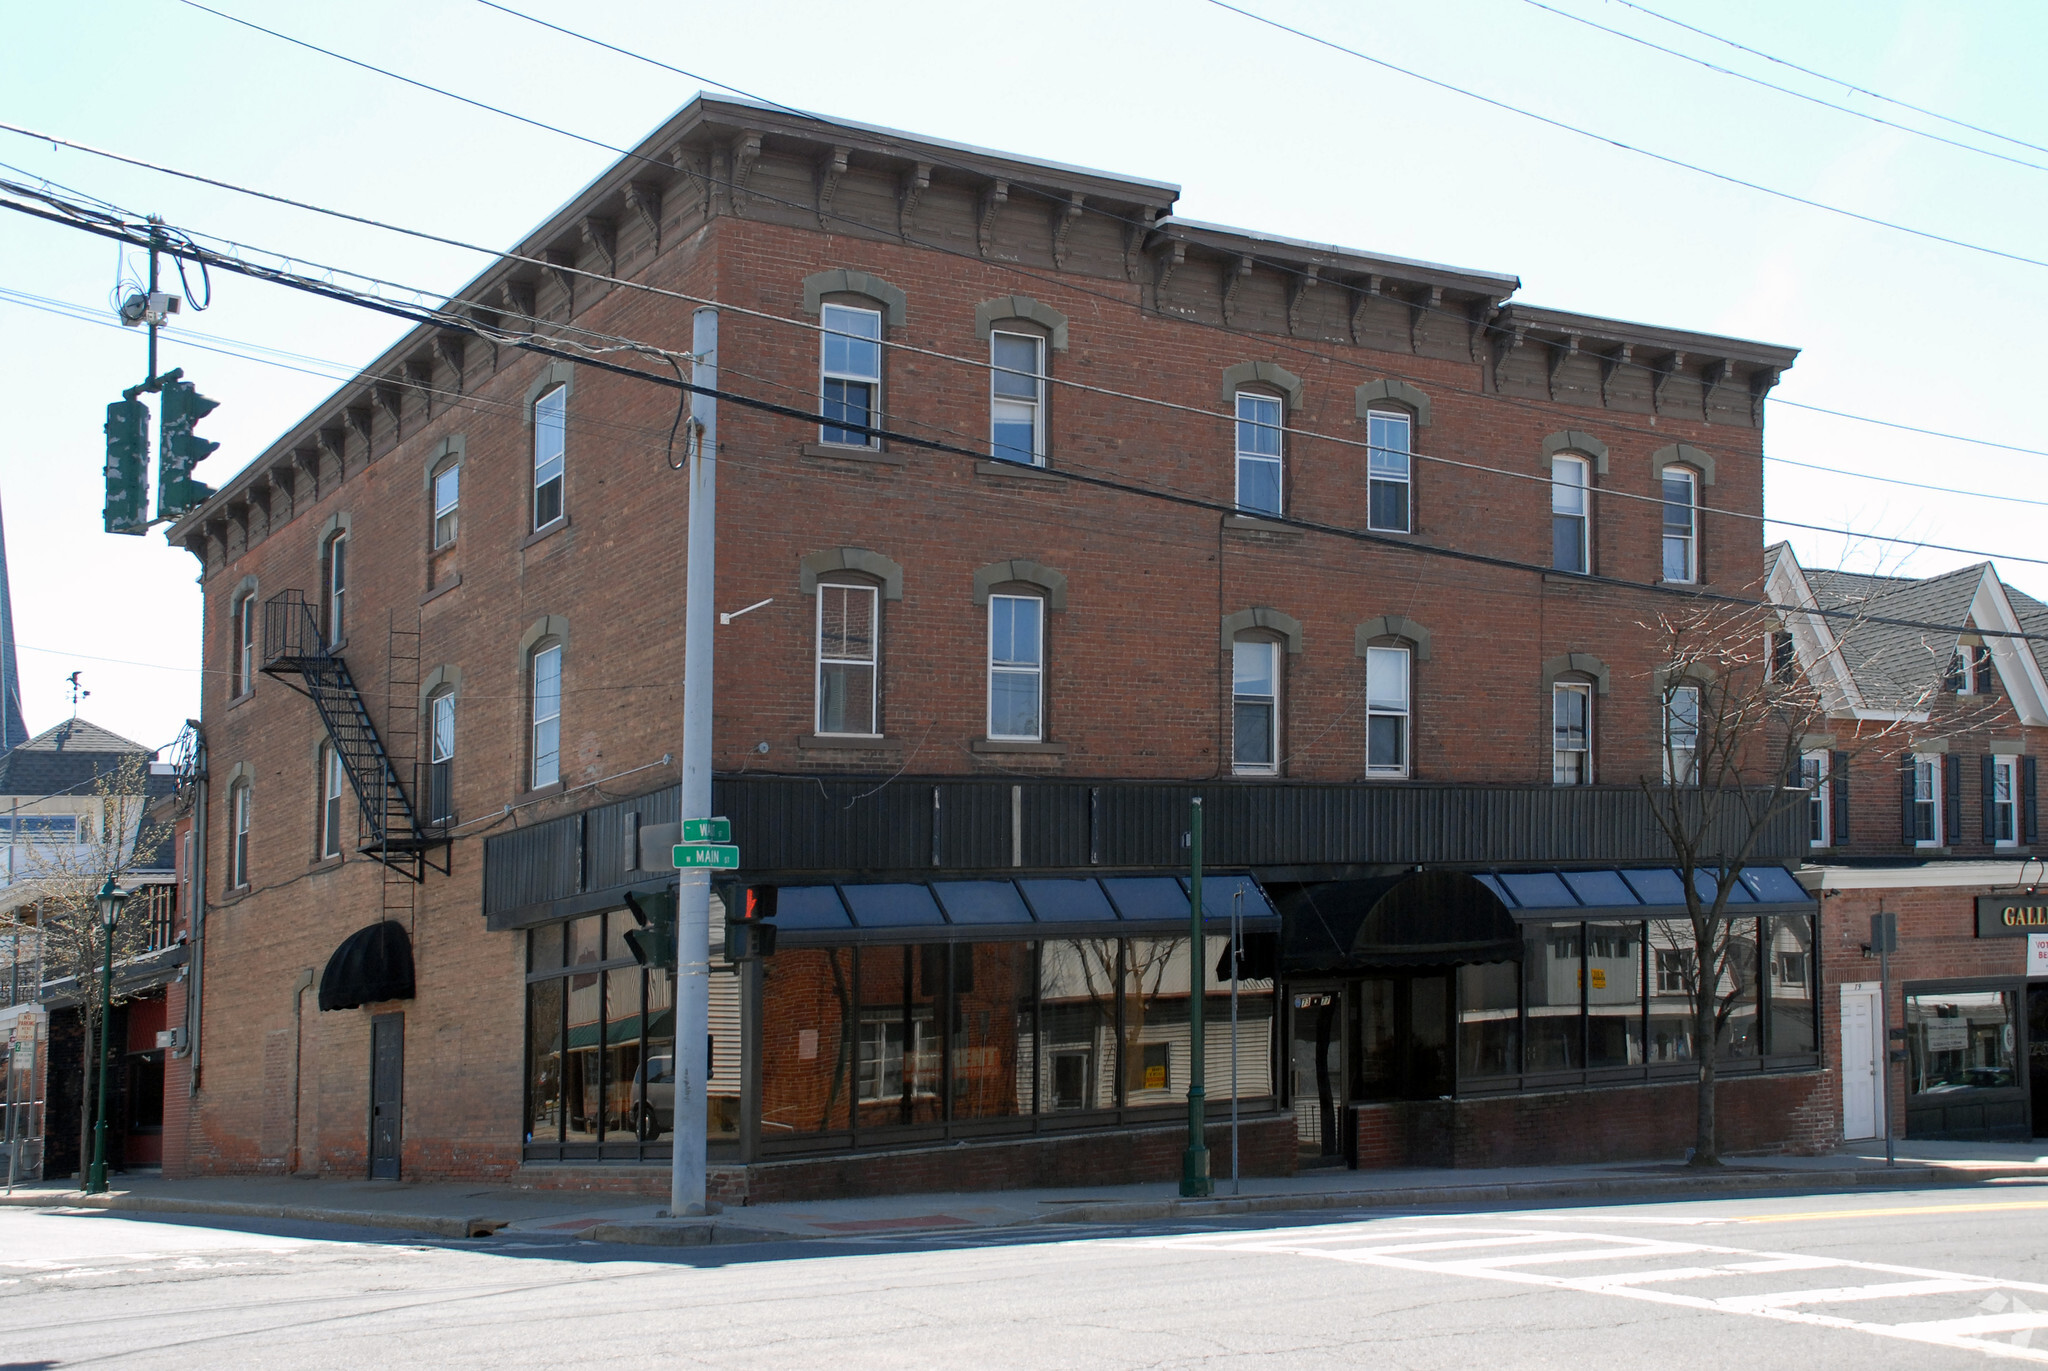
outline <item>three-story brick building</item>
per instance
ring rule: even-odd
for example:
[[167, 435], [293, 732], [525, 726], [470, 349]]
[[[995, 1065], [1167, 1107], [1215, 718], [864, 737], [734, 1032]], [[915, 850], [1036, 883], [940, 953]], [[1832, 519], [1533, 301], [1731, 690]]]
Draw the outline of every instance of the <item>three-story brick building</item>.
[[[1246, 1165], [1644, 1155], [1683, 1147], [1693, 1044], [1647, 950], [1676, 905], [1676, 876], [1634, 781], [1658, 770], [1665, 740], [1653, 616], [1675, 597], [1761, 590], [1761, 404], [1792, 350], [1521, 305], [1515, 279], [1182, 220], [1174, 187], [707, 97], [694, 102], [458, 294], [477, 330], [414, 330], [170, 531], [204, 565], [209, 779], [190, 1165], [637, 1185], [668, 1152], [675, 1047], [670, 978], [633, 960], [624, 895], [668, 880], [655, 850], [676, 809], [686, 492], [676, 391], [601, 364], [676, 374], [629, 343], [687, 352], [695, 307], [721, 308], [716, 807], [731, 817], [747, 880], [780, 887], [780, 950], [714, 975], [710, 1128], [727, 1195], [1172, 1175], [1188, 1064], [1187, 802], [1206, 801], [1212, 970], [1224, 970], [1230, 914], [1247, 926], [1235, 1055], [1221, 1004], [1207, 1016], [1210, 1100], [1243, 1097]], [[1722, 1086], [1727, 1146], [1815, 1146], [1834, 1127], [1808, 973], [1751, 985]], [[1814, 904], [1778, 864], [1745, 877], [1747, 937], [1811, 948]], [[1796, 861], [1804, 839], [1788, 822], [1764, 859]]]

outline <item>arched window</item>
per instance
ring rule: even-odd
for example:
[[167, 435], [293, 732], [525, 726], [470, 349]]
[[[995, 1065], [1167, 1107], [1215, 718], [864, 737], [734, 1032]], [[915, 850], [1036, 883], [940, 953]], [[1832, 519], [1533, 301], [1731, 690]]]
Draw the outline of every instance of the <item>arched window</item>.
[[457, 537], [461, 466], [459, 457], [450, 454], [432, 474], [430, 487], [432, 512], [430, 547], [437, 552], [453, 544]]
[[455, 694], [453, 688], [445, 688], [430, 696], [427, 708], [428, 740], [428, 759], [425, 789], [425, 812], [428, 823], [438, 826], [451, 822], [454, 816], [452, 797], [452, 763], [455, 747]]
[[232, 611], [232, 695], [239, 697], [253, 691], [255, 647], [256, 595], [252, 589], [235, 598]]
[[1277, 395], [1251, 390], [1239, 390], [1235, 396], [1236, 424], [1236, 504], [1247, 513], [1279, 515], [1283, 512], [1283, 400]]
[[874, 448], [881, 444], [866, 428], [878, 424], [881, 411], [882, 339], [883, 316], [881, 311], [842, 304], [823, 304], [820, 308], [823, 330], [821, 334], [821, 409], [827, 421], [820, 429], [820, 441], [825, 444]]
[[1590, 571], [1590, 490], [1591, 462], [1576, 453], [1558, 453], [1551, 457], [1552, 549], [1553, 569], [1583, 575]]
[[1698, 474], [1686, 466], [1665, 466], [1661, 472], [1662, 520], [1662, 580], [1689, 584], [1698, 581]]
[[1269, 637], [1245, 635], [1232, 642], [1233, 670], [1232, 766], [1237, 774], [1276, 775], [1279, 762], [1281, 644]]
[[346, 638], [346, 607], [348, 534], [345, 530], [334, 533], [322, 548], [322, 614], [325, 639], [329, 648], [339, 647]]
[[530, 696], [531, 706], [531, 787], [537, 790], [560, 781], [560, 727], [562, 707], [562, 673], [563, 649], [560, 641], [549, 639], [536, 644], [531, 652]]
[[992, 740], [1039, 741], [1043, 740], [1044, 600], [1037, 595], [991, 594], [989, 598], [987, 737]]
[[1381, 645], [1369, 645], [1366, 650], [1367, 738], [1367, 776], [1388, 779], [1406, 778], [1411, 770], [1412, 722], [1412, 651], [1407, 645], [1390, 641]]
[[538, 531], [563, 517], [564, 507], [567, 385], [557, 384], [535, 398], [532, 409], [533, 436], [533, 530]]
[[229, 799], [230, 821], [230, 842], [228, 868], [228, 889], [233, 890], [246, 889], [250, 883], [250, 837], [252, 804], [250, 782], [244, 779], [235, 782], [230, 789]]
[[1563, 786], [1589, 785], [1593, 782], [1593, 731], [1595, 682], [1576, 676], [1567, 676], [1552, 681], [1551, 693], [1553, 784]]
[[339, 857], [343, 851], [342, 831], [347, 783], [341, 755], [331, 744], [324, 744], [319, 751], [319, 825], [318, 854], [321, 859]]
[[880, 588], [869, 583], [834, 582], [817, 584], [815, 715], [818, 735], [879, 736], [878, 662]]
[[1367, 412], [1368, 464], [1368, 528], [1377, 531], [1410, 532], [1412, 528], [1411, 492], [1412, 476], [1412, 416], [1403, 410], [1373, 409]]

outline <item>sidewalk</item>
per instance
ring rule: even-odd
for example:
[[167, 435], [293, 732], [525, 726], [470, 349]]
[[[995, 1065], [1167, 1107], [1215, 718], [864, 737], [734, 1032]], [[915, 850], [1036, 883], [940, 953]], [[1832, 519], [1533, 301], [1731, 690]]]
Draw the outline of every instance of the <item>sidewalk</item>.
[[1247, 1178], [1236, 1195], [1225, 1176], [1212, 1199], [1182, 1200], [1171, 1183], [969, 1193], [923, 1194], [750, 1206], [703, 1218], [668, 1220], [646, 1200], [610, 1205], [592, 1192], [538, 1190], [477, 1183], [398, 1183], [280, 1177], [247, 1177], [168, 1180], [149, 1176], [115, 1177], [118, 1188], [106, 1195], [83, 1196], [66, 1181], [18, 1187], [0, 1205], [49, 1209], [96, 1209], [346, 1224], [460, 1238], [506, 1233], [658, 1245], [695, 1245], [994, 1229], [1064, 1223], [1128, 1223], [1305, 1210], [1537, 1205], [1570, 1200], [1674, 1199], [1772, 1191], [1913, 1188], [2048, 1179], [2048, 1145], [1915, 1142], [1902, 1145], [1895, 1167], [1865, 1144], [1821, 1157], [1734, 1157], [1720, 1171], [1696, 1172], [1678, 1162], [1484, 1169], [1312, 1170], [1289, 1178]]

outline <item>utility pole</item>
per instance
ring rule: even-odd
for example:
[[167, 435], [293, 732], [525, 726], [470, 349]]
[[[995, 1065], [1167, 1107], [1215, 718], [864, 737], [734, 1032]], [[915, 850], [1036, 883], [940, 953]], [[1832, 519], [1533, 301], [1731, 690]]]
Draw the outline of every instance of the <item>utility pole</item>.
[[[686, 820], [712, 816], [712, 764], [717, 417], [715, 396], [699, 391], [690, 399], [693, 441], [690, 454], [684, 665], [684, 709], [679, 818]], [[709, 923], [710, 871], [686, 868], [678, 873], [675, 1081], [670, 1217], [708, 1214], [707, 1195]], [[693, 381], [706, 390], [717, 389], [717, 311], [700, 307], [693, 316]]]
[[1203, 802], [1198, 796], [1192, 800], [1189, 836], [1191, 927], [1189, 957], [1189, 988], [1190, 1064], [1188, 1097], [1189, 1133], [1179, 1193], [1185, 1197], [1207, 1197], [1213, 1190], [1205, 1132], [1206, 1117], [1205, 1052], [1203, 1013], [1205, 943], [1202, 906]]

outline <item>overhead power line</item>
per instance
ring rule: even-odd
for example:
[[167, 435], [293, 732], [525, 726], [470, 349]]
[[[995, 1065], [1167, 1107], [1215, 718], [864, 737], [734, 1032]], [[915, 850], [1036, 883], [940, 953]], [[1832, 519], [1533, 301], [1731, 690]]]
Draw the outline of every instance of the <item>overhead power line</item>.
[[[2022, 264], [2048, 268], [2048, 261], [1910, 226], [1760, 183], [1622, 140], [1437, 78], [1222, 0], [1206, 0], [1214, 6], [1317, 45], [1509, 113], [1677, 168], [1745, 189], [1902, 234]], [[197, 0], [181, 0], [198, 7]]]
[[2048, 153], [2048, 147], [2021, 139], [1880, 93], [1842, 78], [1829, 75], [1767, 52], [1719, 35], [1628, 0], [1613, 0], [1623, 7], [1745, 53], [1843, 88], [1857, 94], [1921, 114], [1948, 124], [2038, 152]]

